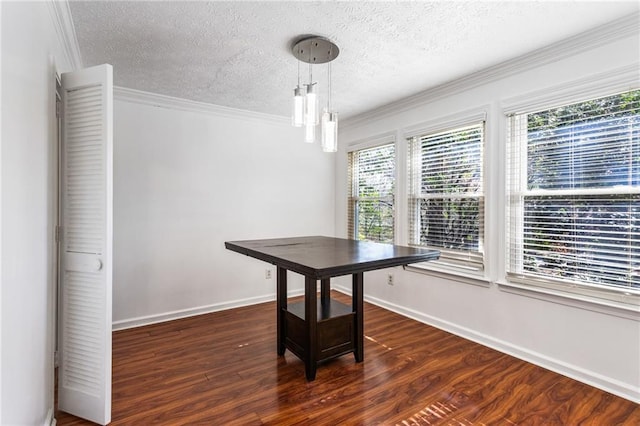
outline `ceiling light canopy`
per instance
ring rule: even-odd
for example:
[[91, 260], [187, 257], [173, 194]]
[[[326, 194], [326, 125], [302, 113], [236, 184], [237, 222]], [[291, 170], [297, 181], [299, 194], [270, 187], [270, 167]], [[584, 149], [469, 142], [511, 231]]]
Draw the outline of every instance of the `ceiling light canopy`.
[[[297, 127], [305, 126], [305, 142], [314, 143], [316, 136], [315, 126], [321, 124], [321, 138], [323, 150], [327, 152], [337, 152], [337, 135], [338, 113], [332, 110], [331, 99], [331, 62], [339, 55], [339, 48], [332, 42], [324, 37], [316, 36], [306, 36], [299, 39], [292, 48], [292, 53], [298, 61], [298, 82], [294, 92], [292, 119], [292, 124]], [[313, 81], [313, 65], [327, 63], [328, 81], [326, 107], [323, 108], [322, 119], [320, 119], [319, 108], [319, 89], [317, 83]], [[300, 84], [300, 62], [309, 63], [309, 79], [307, 84]]]
[[337, 58], [339, 54], [339, 48], [332, 42], [326, 38], [318, 36], [308, 36], [298, 40], [293, 47], [292, 51], [294, 56], [300, 61], [311, 64], [321, 64], [330, 62]]

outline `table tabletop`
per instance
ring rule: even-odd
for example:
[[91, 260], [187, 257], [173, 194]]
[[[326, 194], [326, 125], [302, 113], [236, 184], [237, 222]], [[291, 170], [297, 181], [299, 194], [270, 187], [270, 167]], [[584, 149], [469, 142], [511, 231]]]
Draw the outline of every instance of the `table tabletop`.
[[300, 237], [235, 241], [225, 242], [225, 247], [230, 250], [256, 258], [315, 279], [321, 279], [350, 274], [438, 259], [440, 251], [422, 248], [322, 236], [305, 236]]

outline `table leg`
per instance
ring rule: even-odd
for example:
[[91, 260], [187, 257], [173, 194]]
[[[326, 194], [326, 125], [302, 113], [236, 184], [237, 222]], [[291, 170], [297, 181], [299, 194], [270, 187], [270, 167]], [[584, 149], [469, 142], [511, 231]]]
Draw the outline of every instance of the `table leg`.
[[305, 351], [305, 371], [307, 380], [311, 381], [315, 380], [317, 364], [317, 280], [310, 277], [305, 277], [305, 323], [307, 330], [307, 339]]
[[287, 308], [287, 270], [281, 267], [277, 267], [277, 335], [277, 352], [280, 356], [284, 355], [286, 347], [285, 341], [286, 337], [286, 333], [285, 312]]
[[321, 302], [324, 307], [328, 306], [330, 302], [330, 280], [331, 279], [327, 278], [321, 280]]
[[355, 313], [355, 320], [354, 318], [355, 326], [355, 344], [354, 355], [356, 362], [362, 362], [364, 358], [364, 339], [363, 316], [363, 272], [358, 273], [354, 273], [352, 277], [352, 308]]

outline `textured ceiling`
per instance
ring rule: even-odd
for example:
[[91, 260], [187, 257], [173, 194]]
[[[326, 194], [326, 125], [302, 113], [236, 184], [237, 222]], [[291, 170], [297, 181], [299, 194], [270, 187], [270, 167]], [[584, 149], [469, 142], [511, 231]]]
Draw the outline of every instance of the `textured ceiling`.
[[[333, 63], [333, 104], [343, 117], [356, 115], [547, 45], [637, 11], [639, 2], [591, 1], [519, 1], [317, 2], [294, 1], [171, 2], [71, 1], [70, 6], [84, 67], [108, 62], [114, 66], [114, 83], [119, 86], [240, 109], [285, 116], [289, 115], [292, 92], [297, 80], [297, 62], [290, 51], [293, 40], [305, 33], [327, 36], [340, 47], [340, 55]], [[326, 93], [326, 65], [314, 66], [314, 79], [320, 82], [322, 96]], [[302, 64], [303, 81], [308, 80], [308, 65]]]

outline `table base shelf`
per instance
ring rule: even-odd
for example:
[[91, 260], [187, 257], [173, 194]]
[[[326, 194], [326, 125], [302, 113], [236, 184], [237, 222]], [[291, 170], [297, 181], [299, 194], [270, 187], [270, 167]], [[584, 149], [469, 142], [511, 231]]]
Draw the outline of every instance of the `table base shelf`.
[[[335, 300], [330, 300], [324, 303], [317, 300], [317, 339], [315, 359], [319, 363], [354, 351], [355, 345], [355, 314], [350, 307]], [[285, 324], [285, 344], [288, 349], [306, 363], [307, 355], [308, 328], [305, 321], [304, 302], [290, 304], [283, 312]]]

